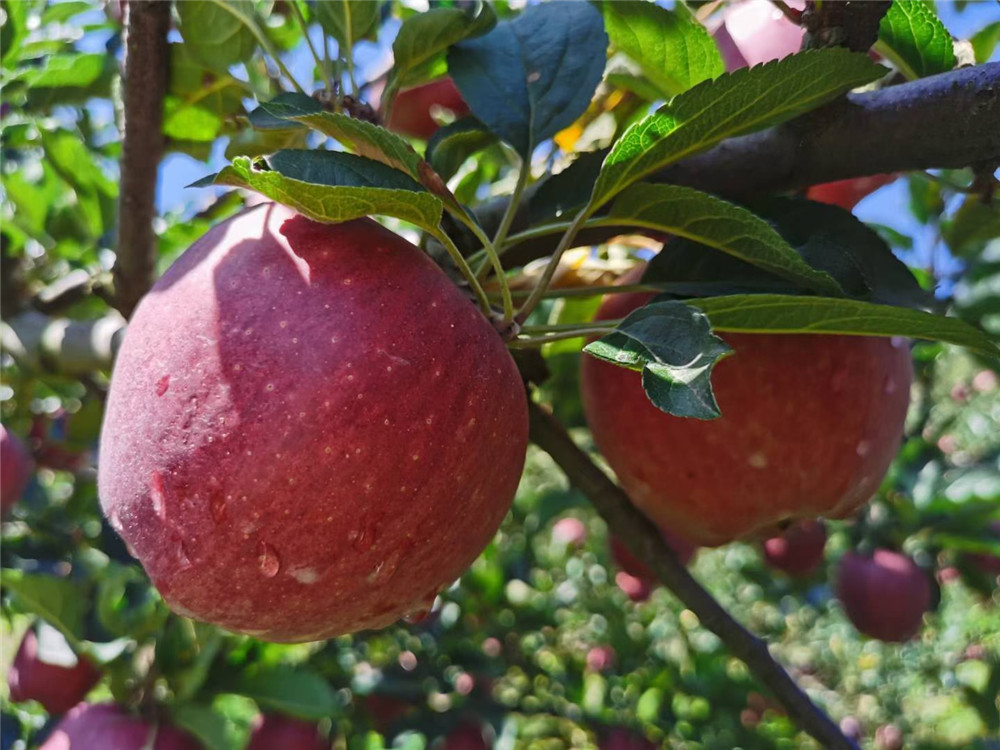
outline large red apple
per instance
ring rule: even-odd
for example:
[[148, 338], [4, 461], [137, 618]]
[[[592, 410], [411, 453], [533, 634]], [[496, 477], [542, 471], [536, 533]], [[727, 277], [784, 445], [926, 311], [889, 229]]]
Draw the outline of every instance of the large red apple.
[[21, 497], [30, 479], [34, 469], [33, 462], [27, 448], [17, 435], [8, 431], [4, 426], [0, 424], [0, 514], [5, 516]]
[[[912, 368], [906, 344], [885, 338], [825, 335], [723, 334], [734, 353], [717, 364], [711, 380], [723, 416], [707, 421], [674, 417], [654, 407], [643, 391], [640, 373], [583, 355], [581, 372], [584, 409], [596, 443], [635, 504], [661, 528], [668, 528], [697, 545], [714, 546], [737, 539], [774, 534], [786, 520], [822, 516], [845, 517], [868, 500], [877, 488], [897, 450], [908, 405]], [[652, 298], [646, 293], [612, 295], [599, 309], [597, 319], [620, 319]]]
[[433, 116], [435, 109], [449, 110], [457, 119], [469, 113], [469, 108], [452, 79], [446, 76], [424, 84], [399, 91], [396, 95], [386, 127], [392, 131], [416, 138], [427, 140], [435, 133], [440, 126]]
[[85, 659], [72, 653], [67, 646], [60, 649], [59, 657], [68, 656], [69, 660], [58, 662], [43, 650], [39, 651], [39, 640], [34, 630], [27, 630], [8, 673], [8, 681], [11, 702], [38, 701], [51, 716], [63, 714], [79, 703], [99, 680], [102, 675], [95, 666]]
[[419, 249], [368, 219], [333, 225], [316, 223], [276, 204], [263, 204], [212, 228], [169, 269], [134, 313], [114, 371], [101, 438], [99, 485], [102, 506], [112, 525], [131, 546], [165, 600], [178, 613], [273, 641], [305, 641], [384, 626], [429, 605], [439, 588], [454, 581], [486, 546], [507, 510], [519, 480], [527, 441], [526, 399], [519, 373], [497, 333], [471, 303]]
[[202, 745], [186, 732], [163, 722], [153, 724], [129, 713], [123, 707], [113, 704], [85, 704], [81, 703], [69, 712], [57, 726], [39, 750], [203, 750]]
[[927, 576], [909, 557], [886, 549], [876, 549], [871, 557], [848, 552], [841, 560], [836, 576], [836, 591], [849, 619], [860, 632], [882, 641], [899, 642], [909, 640], [919, 631], [924, 613], [931, 607], [931, 588]]
[[793, 577], [803, 578], [812, 574], [823, 560], [827, 534], [825, 525], [821, 520], [808, 519], [792, 525], [780, 535], [765, 540], [762, 546], [765, 560], [771, 566]]
[[321, 736], [315, 723], [275, 714], [261, 714], [254, 719], [249, 742], [245, 750], [308, 750], [329, 750], [331, 744]]

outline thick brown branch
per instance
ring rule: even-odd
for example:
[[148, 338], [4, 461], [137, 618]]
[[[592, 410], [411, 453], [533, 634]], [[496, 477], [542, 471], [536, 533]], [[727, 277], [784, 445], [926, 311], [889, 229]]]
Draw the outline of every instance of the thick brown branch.
[[575, 443], [556, 419], [532, 402], [530, 406], [531, 439], [557, 462], [573, 484], [586, 494], [615, 535], [627, 540], [632, 551], [647, 564], [684, 605], [696, 614], [703, 625], [717, 635], [735, 656], [743, 660], [758, 679], [772, 691], [799, 726], [827, 748], [838, 750], [857, 750], [857, 746], [843, 735], [835, 723], [817, 707], [771, 655], [765, 642], [753, 635], [739, 624], [690, 574], [651, 522], [633, 506], [626, 495]]
[[[723, 142], [711, 150], [672, 165], [650, 178], [654, 181], [680, 184], [735, 199], [788, 191], [835, 180], [892, 172], [1000, 164], [1000, 63], [987, 63], [871, 92], [853, 93], [847, 98], [778, 127]], [[510, 251], [504, 262], [513, 267], [550, 253], [559, 235], [526, 242]], [[496, 230], [507, 201], [501, 198], [476, 211], [488, 234]], [[611, 229], [583, 231], [577, 238], [580, 245], [601, 241], [621, 232]], [[530, 191], [518, 214], [512, 233], [525, 228], [530, 204]], [[468, 249], [477, 249], [473, 240]]]
[[170, 23], [171, 5], [169, 1], [131, 2], [127, 4], [124, 83], [124, 131], [121, 170], [117, 256], [114, 272], [117, 308], [127, 317], [153, 283], [156, 257], [156, 239], [153, 226], [157, 172], [163, 149], [162, 120], [169, 65], [169, 47], [167, 39]]

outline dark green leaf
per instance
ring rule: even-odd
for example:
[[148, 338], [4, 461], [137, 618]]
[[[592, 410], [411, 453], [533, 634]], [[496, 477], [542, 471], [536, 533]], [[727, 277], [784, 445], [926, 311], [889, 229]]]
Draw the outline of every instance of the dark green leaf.
[[932, 75], [950, 70], [956, 65], [952, 38], [935, 13], [932, 5], [921, 2], [895, 0], [880, 23], [878, 50], [910, 79]]
[[712, 420], [720, 415], [710, 383], [711, 371], [717, 361], [731, 351], [723, 341], [712, 334], [708, 319], [683, 303], [667, 301], [651, 303], [633, 312], [610, 334], [587, 345], [584, 351], [608, 362], [642, 372], [642, 385], [651, 402], [660, 409], [676, 416]]
[[248, 61], [258, 44], [251, 27], [254, 11], [253, 3], [248, 0], [185, 0], [175, 5], [180, 21], [180, 31], [186, 45], [202, 63], [220, 72], [226, 71], [229, 66]]
[[436, 231], [443, 209], [441, 200], [428, 192], [408, 176], [381, 163], [355, 155], [329, 151], [287, 150], [276, 153], [266, 161], [240, 157], [217, 174], [198, 182], [194, 186], [217, 184], [248, 188], [293, 208], [313, 220], [335, 223], [371, 215], [388, 215], [407, 221], [427, 230]]
[[865, 56], [839, 47], [804, 52], [756, 67], [739, 70], [702, 83], [682, 94], [641, 121], [628, 128], [609, 153], [594, 189], [591, 207], [596, 209], [630, 184], [680, 159], [708, 149], [724, 139], [756, 131], [785, 121], [821, 105], [855, 87], [875, 80], [886, 71]]
[[557, 174], [548, 176], [539, 185], [531, 199], [529, 207], [532, 225], [567, 217], [586, 204], [608, 151], [580, 153], [569, 166]]
[[612, 44], [639, 64], [645, 77], [656, 86], [662, 98], [669, 98], [705, 80], [713, 78], [725, 72], [725, 66], [716, 45], [703, 26], [680, 3], [673, 12], [645, 0], [604, 0], [603, 13], [607, 32]]
[[687, 300], [688, 303], [709, 315], [714, 330], [757, 333], [798, 333], [895, 336], [941, 341], [966, 347], [996, 357], [1000, 351], [985, 333], [958, 319], [936, 315], [917, 310], [870, 303], [856, 300], [820, 297], [762, 294], [758, 295], [735, 295]]
[[376, 0], [326, 0], [315, 4], [315, 15], [323, 29], [338, 41], [340, 57], [345, 57], [352, 54], [353, 47], [359, 40], [369, 37], [375, 29], [380, 15], [381, 3]]
[[603, 74], [606, 60], [607, 38], [600, 13], [589, 3], [551, 3], [528, 7], [519, 17], [501, 23], [487, 35], [455, 44], [448, 53], [449, 72], [474, 115], [525, 158], [529, 157], [534, 147], [574, 122], [586, 109]]
[[437, 130], [431, 137], [427, 144], [426, 159], [440, 176], [445, 180], [450, 179], [458, 170], [469, 156], [488, 147], [497, 141], [496, 136], [474, 117], [469, 116], [458, 120]]
[[844, 291], [830, 275], [811, 266], [766, 222], [745, 209], [705, 193], [683, 186], [637, 183], [624, 190], [613, 203], [607, 222], [614, 225], [640, 226], [687, 238], [724, 252], [808, 289], [840, 296]]
[[3, 569], [0, 579], [3, 585], [13, 596], [14, 603], [27, 612], [36, 614], [58, 630], [73, 644], [78, 643], [82, 635], [84, 613], [88, 599], [85, 591], [81, 585], [67, 578], [58, 578], [47, 574], [29, 573], [14, 569]]
[[336, 705], [336, 697], [329, 683], [313, 672], [285, 667], [264, 667], [254, 670], [240, 680], [231, 691], [249, 697], [256, 701], [262, 710], [274, 711], [305, 719], [318, 720], [332, 713]]

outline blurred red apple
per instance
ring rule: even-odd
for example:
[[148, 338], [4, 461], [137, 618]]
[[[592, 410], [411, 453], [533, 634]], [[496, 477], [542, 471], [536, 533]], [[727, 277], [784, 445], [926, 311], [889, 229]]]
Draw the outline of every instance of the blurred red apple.
[[634, 576], [623, 571], [620, 571], [615, 574], [615, 583], [629, 598], [632, 602], [643, 602], [649, 599], [655, 587], [655, 582], [649, 580]]
[[132, 548], [165, 600], [177, 613], [271, 641], [307, 641], [382, 626], [429, 607], [438, 589], [453, 582], [486, 546], [507, 511], [519, 480], [527, 442], [526, 400], [521, 378], [499, 335], [473, 305], [419, 249], [368, 219], [333, 225], [315, 223], [280, 205], [266, 204], [248, 210], [210, 230], [169, 269], [135, 311], [114, 370], [101, 437], [99, 483], [101, 503], [111, 524]]
[[34, 470], [34, 464], [26, 446], [17, 435], [7, 430], [4, 426], [0, 424], [0, 514], [6, 516], [15, 503], [20, 499], [29, 481]]
[[571, 517], [567, 517], [561, 519], [554, 524], [552, 532], [552, 539], [555, 543], [567, 546], [580, 547], [586, 542], [587, 536], [587, 529], [585, 525], [581, 520]]
[[771, 566], [793, 577], [803, 578], [811, 575], [822, 562], [827, 535], [825, 524], [821, 520], [807, 519], [793, 525], [779, 536], [773, 537], [764, 541], [762, 546], [765, 560]]
[[124, 707], [109, 703], [105, 704], [80, 704], [71, 710], [57, 726], [39, 750], [204, 750], [200, 743], [184, 731], [165, 723], [153, 724], [129, 713]]
[[250, 738], [246, 750], [308, 750], [329, 750], [331, 744], [320, 735], [316, 723], [276, 714], [259, 714], [253, 721]]
[[898, 175], [894, 174], [878, 174], [859, 178], [849, 179], [814, 185], [807, 190], [806, 196], [815, 201], [839, 206], [850, 211], [862, 199], [876, 190], [895, 181]]
[[490, 746], [484, 737], [482, 726], [466, 723], [455, 728], [448, 734], [442, 747], [443, 750], [488, 750]]
[[599, 750], [656, 750], [659, 746], [640, 734], [623, 728], [616, 728], [608, 731], [600, 740], [598, 744]]
[[617, 656], [614, 648], [606, 645], [602, 645], [590, 648], [586, 656], [586, 664], [588, 669], [597, 672], [603, 672], [614, 667]]
[[[844, 517], [869, 500], [878, 487], [899, 445], [908, 404], [912, 367], [906, 343], [885, 338], [830, 335], [728, 334], [721, 335], [735, 352], [717, 365], [711, 379], [722, 417], [709, 421], [674, 417], [657, 409], [647, 398], [641, 384], [641, 374], [585, 355], [582, 359], [581, 385], [585, 412], [596, 443], [635, 504], [661, 528], [669, 528], [695, 545], [715, 546], [737, 539], [774, 534], [785, 520], [823, 516]], [[611, 295], [598, 310], [597, 319], [621, 319], [650, 300], [651, 293]]]
[[886, 549], [876, 549], [872, 556], [865, 556], [850, 552], [844, 555], [837, 570], [836, 591], [849, 619], [859, 631], [873, 638], [891, 642], [901, 642], [911, 639], [919, 631], [924, 613], [931, 607], [931, 588], [927, 576], [909, 557]]
[[65, 713], [80, 702], [100, 679], [101, 674], [96, 667], [87, 660], [74, 654], [56, 631], [49, 631], [52, 637], [60, 639], [58, 653], [46, 653], [44, 648], [40, 654], [38, 635], [30, 628], [25, 634], [8, 673], [8, 681], [11, 701], [16, 703], [31, 700], [38, 701], [51, 716]]
[[902, 732], [899, 727], [893, 724], [887, 724], [879, 727], [876, 731], [875, 740], [875, 746], [876, 750], [903, 750], [904, 746], [904, 741]]
[[446, 76], [421, 85], [401, 90], [396, 95], [386, 127], [395, 132], [412, 137], [427, 140], [435, 133], [440, 126], [433, 116], [436, 109], [449, 110], [457, 119], [469, 113], [469, 108], [450, 77]]

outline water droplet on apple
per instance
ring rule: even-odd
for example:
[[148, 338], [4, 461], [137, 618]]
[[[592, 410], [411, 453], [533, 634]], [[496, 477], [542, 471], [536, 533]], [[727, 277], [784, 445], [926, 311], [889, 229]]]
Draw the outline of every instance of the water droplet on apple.
[[156, 385], [156, 396], [162, 396], [166, 393], [169, 388], [170, 380], [170, 374], [165, 375], [159, 379]]
[[271, 545], [261, 540], [258, 545], [258, 563], [261, 573], [267, 578], [273, 578], [279, 572], [281, 565], [280, 559], [275, 549]]
[[166, 501], [165, 487], [162, 475], [158, 472], [154, 471], [151, 476], [150, 487], [150, 495], [153, 509], [158, 518], [163, 522], [167, 522]]

